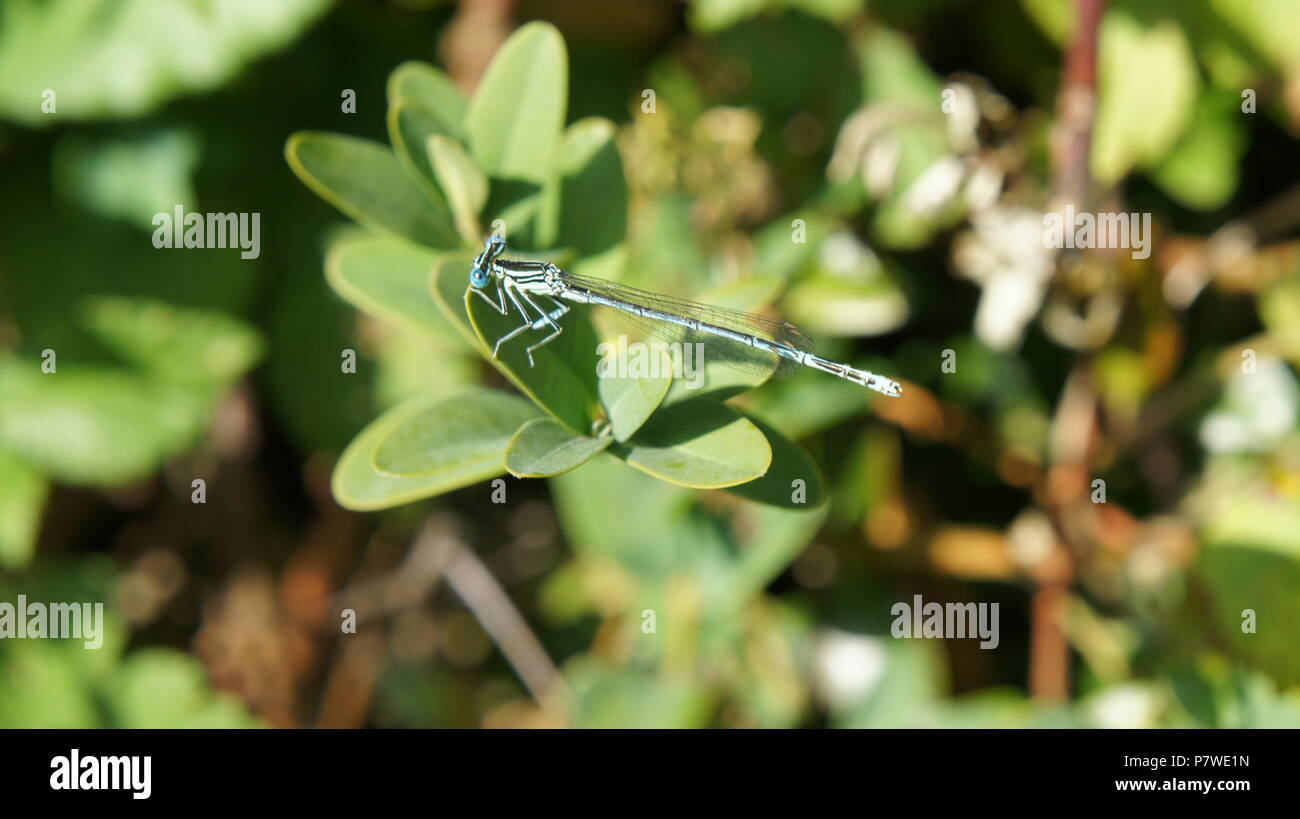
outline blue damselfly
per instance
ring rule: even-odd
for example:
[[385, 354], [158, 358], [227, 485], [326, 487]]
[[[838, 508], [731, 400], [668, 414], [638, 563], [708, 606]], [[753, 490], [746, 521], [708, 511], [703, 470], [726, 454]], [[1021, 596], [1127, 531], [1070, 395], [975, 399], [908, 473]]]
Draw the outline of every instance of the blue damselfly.
[[[894, 380], [813, 355], [813, 339], [787, 321], [656, 294], [601, 279], [574, 275], [549, 262], [502, 259], [506, 240], [493, 234], [475, 260], [469, 276], [470, 289], [503, 315], [508, 315], [507, 299], [517, 308], [523, 323], [497, 340], [493, 350], [494, 358], [504, 343], [527, 330], [552, 329], [548, 336], [526, 348], [529, 364], [533, 364], [533, 351], [553, 341], [564, 331], [559, 321], [569, 309], [567, 302], [610, 307], [654, 335], [672, 341], [704, 343], [705, 357], [737, 368], [782, 377], [804, 364], [891, 396], [901, 395], [901, 386]], [[548, 310], [536, 303], [538, 298], [547, 298], [554, 306]], [[494, 282], [498, 298], [495, 302], [485, 291]]]

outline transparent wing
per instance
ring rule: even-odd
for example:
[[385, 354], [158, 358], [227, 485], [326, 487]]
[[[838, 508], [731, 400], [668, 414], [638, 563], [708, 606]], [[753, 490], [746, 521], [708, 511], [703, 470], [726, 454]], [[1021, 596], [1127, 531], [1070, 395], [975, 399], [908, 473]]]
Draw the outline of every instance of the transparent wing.
[[[814, 350], [814, 341], [797, 326], [781, 319], [719, 307], [654, 293], [601, 279], [578, 276], [563, 271], [560, 276], [567, 285], [620, 302], [652, 309], [763, 339], [806, 352]], [[795, 361], [724, 337], [620, 310], [614, 309], [623, 319], [670, 343], [702, 343], [706, 361], [713, 360], [744, 371], [781, 378], [789, 375], [800, 367]]]

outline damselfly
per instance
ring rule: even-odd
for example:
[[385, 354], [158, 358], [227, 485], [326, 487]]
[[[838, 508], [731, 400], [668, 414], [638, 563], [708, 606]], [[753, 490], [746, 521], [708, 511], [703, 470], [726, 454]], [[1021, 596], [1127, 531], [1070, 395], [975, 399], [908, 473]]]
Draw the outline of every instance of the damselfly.
[[[737, 368], [783, 377], [804, 364], [891, 396], [901, 395], [901, 386], [894, 380], [813, 355], [813, 340], [795, 325], [781, 320], [655, 294], [600, 279], [576, 276], [548, 262], [501, 259], [507, 243], [500, 235], [492, 235], [475, 261], [469, 275], [470, 289], [503, 315], [508, 315], [507, 298], [519, 312], [523, 323], [497, 340], [492, 353], [495, 358], [504, 343], [526, 331], [551, 328], [548, 336], [526, 348], [529, 364], [533, 365], [533, 351], [553, 341], [564, 331], [559, 321], [571, 308], [564, 302], [608, 306], [653, 334], [667, 340], [703, 343], [706, 360], [716, 360]], [[494, 281], [498, 298], [495, 302], [484, 290]], [[547, 310], [536, 302], [546, 297], [554, 306]]]

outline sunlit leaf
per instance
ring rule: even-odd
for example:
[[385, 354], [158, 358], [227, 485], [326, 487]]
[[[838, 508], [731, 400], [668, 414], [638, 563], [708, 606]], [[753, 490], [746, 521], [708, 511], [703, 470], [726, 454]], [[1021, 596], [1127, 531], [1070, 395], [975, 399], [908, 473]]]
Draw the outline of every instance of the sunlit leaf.
[[448, 209], [427, 197], [388, 148], [378, 143], [343, 135], [314, 132], [301, 132], [291, 136], [286, 146], [286, 158], [297, 176], [321, 197], [347, 215], [366, 226], [436, 248], [453, 248], [461, 246]]
[[725, 405], [705, 399], [697, 399], [667, 407], [654, 415], [625, 446], [620, 445], [610, 450], [633, 466], [662, 479], [685, 486], [704, 489], [729, 487], [761, 477], [767, 470], [772, 460], [772, 451], [764, 435], [754, 424]]
[[0, 567], [15, 571], [25, 566], [31, 558], [40, 524], [41, 513], [48, 491], [48, 484], [43, 475], [24, 462], [0, 450]]
[[[330, 7], [326, 0], [284, 0], [269, 5], [262, 0], [225, 0], [217, 4], [159, 3], [148, 0], [7, 0], [0, 8], [0, 114], [30, 125], [48, 125], [67, 120], [138, 116], [177, 94], [213, 89], [228, 81], [253, 60], [290, 42], [304, 27]], [[53, 114], [42, 111], [42, 91], [46, 88], [57, 92], [57, 109]]]
[[[376, 451], [395, 429], [415, 415], [434, 407], [446, 399], [441, 396], [417, 396], [386, 412], [370, 423], [346, 448], [335, 465], [331, 485], [334, 498], [345, 508], [366, 511], [389, 508], [433, 496], [482, 481], [505, 472], [503, 460], [486, 459], [465, 465], [461, 468], [410, 477], [399, 477], [378, 472], [373, 463]], [[504, 457], [505, 443], [500, 450]]]
[[562, 424], [550, 418], [537, 418], [522, 425], [509, 443], [506, 459], [507, 471], [518, 477], [548, 477], [564, 473], [580, 466], [610, 445], [612, 438], [606, 437], [595, 438], [577, 435]]
[[385, 319], [423, 330], [446, 331], [448, 323], [428, 292], [428, 280], [440, 255], [394, 237], [367, 236], [347, 238], [332, 245], [326, 259], [325, 274], [332, 288], [350, 303], [367, 312]]
[[397, 477], [422, 477], [443, 473], [465, 471], [485, 463], [500, 469], [508, 445], [516, 432], [526, 422], [539, 416], [537, 410], [528, 401], [508, 393], [479, 389], [446, 399], [412, 413], [391, 429], [374, 451], [372, 463], [380, 473]]
[[521, 27], [501, 46], [478, 86], [467, 113], [467, 129], [472, 153], [490, 177], [545, 182], [554, 170], [566, 111], [568, 66], [564, 42], [557, 30], [549, 23], [533, 22]]

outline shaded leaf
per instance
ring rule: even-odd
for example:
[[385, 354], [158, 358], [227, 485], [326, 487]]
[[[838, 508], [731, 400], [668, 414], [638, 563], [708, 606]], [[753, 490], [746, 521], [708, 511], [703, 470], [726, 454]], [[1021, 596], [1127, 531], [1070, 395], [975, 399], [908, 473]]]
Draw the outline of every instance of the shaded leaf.
[[[779, 507], [800, 510], [812, 509], [822, 504], [825, 500], [821, 471], [804, 449], [772, 427], [753, 415], [742, 412], [765, 436], [772, 452], [771, 463], [766, 473], [757, 480], [731, 487], [728, 491], [751, 500]], [[795, 500], [795, 480], [802, 481], [802, 503]]]
[[1152, 177], [1160, 186], [1185, 205], [1202, 210], [1214, 210], [1226, 204], [1237, 188], [1239, 173], [1238, 166], [1245, 144], [1238, 99], [1231, 94], [1207, 90], [1198, 100], [1192, 124], [1180, 141], [1158, 159], [1153, 168]]
[[[509, 313], [503, 316], [482, 299], [466, 291], [467, 284], [461, 284], [461, 312], [469, 316], [476, 347], [504, 375], [548, 412], [581, 435], [590, 432], [597, 404], [596, 337], [586, 312], [580, 308], [571, 310], [559, 321], [564, 330], [554, 341], [534, 351], [534, 366], [530, 366], [526, 350], [528, 346], [539, 342], [552, 333], [550, 326], [524, 332], [502, 345], [496, 359], [492, 354], [496, 341], [524, 323], [507, 297]], [[467, 282], [468, 264], [457, 268], [444, 265], [438, 275]], [[536, 300], [544, 310], [554, 306], [545, 298]], [[439, 284], [439, 292], [449, 284]]]
[[11, 362], [0, 370], [0, 446], [61, 481], [80, 484], [111, 485], [139, 479], [156, 469], [163, 459], [191, 444], [201, 432], [211, 399], [206, 392], [155, 382], [124, 370], [77, 368], [61, 362], [57, 373], [41, 374], [38, 362]]
[[[468, 106], [468, 102], [454, 81], [444, 72], [432, 65], [419, 61], [408, 61], [398, 66], [388, 77], [387, 94], [390, 107], [401, 103], [426, 109], [431, 117], [436, 118], [439, 128], [438, 132], [459, 140], [463, 137]], [[411, 144], [422, 144], [423, 140]]]
[[459, 144], [439, 135], [431, 135], [427, 142], [427, 152], [434, 170], [434, 175], [449, 204], [456, 226], [466, 243], [475, 243], [481, 238], [478, 217], [487, 201], [488, 183], [479, 168]]
[[443, 200], [443, 192], [437, 182], [425, 147], [431, 135], [439, 135], [463, 141], [467, 102], [457, 86], [445, 73], [427, 63], [412, 61], [401, 65], [390, 74], [387, 89], [389, 110], [387, 118], [390, 141], [398, 157], [436, 200]]
[[626, 233], [628, 192], [621, 159], [615, 140], [616, 130], [613, 123], [603, 118], [587, 118], [573, 124], [565, 131], [560, 154], [560, 208], [557, 237], [558, 245], [575, 248], [581, 257], [593, 256], [611, 250], [622, 242]]
[[105, 296], [90, 299], [85, 306], [82, 321], [88, 330], [125, 362], [155, 378], [175, 383], [219, 385], [237, 379], [260, 358], [262, 344], [258, 335], [244, 323], [218, 312], [178, 308], [170, 304], [149, 299]]

